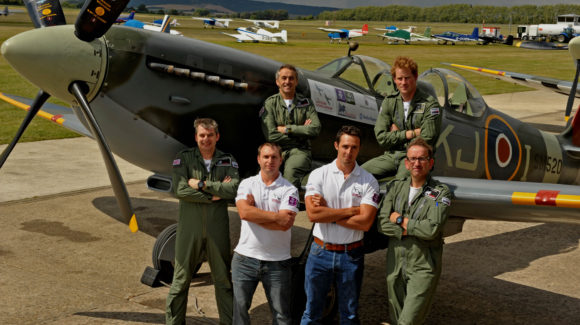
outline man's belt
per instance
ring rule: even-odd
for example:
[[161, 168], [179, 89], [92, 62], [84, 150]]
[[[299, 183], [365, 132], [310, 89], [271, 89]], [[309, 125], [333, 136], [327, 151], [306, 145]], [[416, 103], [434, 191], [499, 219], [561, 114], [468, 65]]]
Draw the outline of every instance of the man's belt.
[[314, 242], [321, 246], [324, 249], [330, 251], [350, 251], [356, 248], [363, 246], [363, 240], [358, 241], [347, 244], [337, 244], [327, 243], [323, 242], [320, 238], [314, 237]]

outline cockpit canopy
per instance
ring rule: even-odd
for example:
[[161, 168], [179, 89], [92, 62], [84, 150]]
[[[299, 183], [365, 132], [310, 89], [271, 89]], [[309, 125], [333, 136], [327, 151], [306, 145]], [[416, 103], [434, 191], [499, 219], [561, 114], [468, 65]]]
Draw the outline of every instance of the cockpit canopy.
[[432, 88], [431, 93], [436, 95], [438, 101], [441, 106], [451, 109], [453, 111], [470, 116], [479, 117], [484, 113], [486, 106], [485, 102], [477, 90], [466, 80], [458, 74], [450, 70], [442, 68], [432, 68], [422, 73], [419, 77], [419, 83], [424, 84], [428, 84]]
[[[468, 81], [458, 74], [450, 70], [442, 68], [431, 68], [420, 75], [418, 79], [418, 86], [436, 97], [440, 105], [456, 112], [470, 116], [479, 117], [484, 113], [486, 105], [481, 95]], [[354, 55], [337, 59], [317, 69], [317, 72], [332, 78], [338, 78], [361, 90], [376, 96], [384, 96], [392, 91], [395, 86], [390, 73], [391, 66], [375, 58], [362, 55]]]

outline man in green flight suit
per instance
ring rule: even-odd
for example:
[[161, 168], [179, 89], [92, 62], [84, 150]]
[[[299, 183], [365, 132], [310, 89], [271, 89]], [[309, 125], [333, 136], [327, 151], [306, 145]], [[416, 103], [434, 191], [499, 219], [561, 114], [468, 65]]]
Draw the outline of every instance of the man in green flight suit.
[[204, 249], [211, 269], [211, 276], [214, 283], [216, 300], [221, 324], [231, 324], [233, 312], [233, 295], [230, 272], [231, 254], [229, 227], [228, 204], [226, 200], [235, 198], [239, 182], [238, 164], [233, 156], [216, 149], [216, 144], [219, 139], [218, 124], [211, 118], [197, 118], [194, 123], [197, 147], [180, 151], [173, 162], [173, 177], [174, 191], [179, 201], [179, 217], [176, 235], [174, 278], [167, 298], [166, 311], [166, 324], [185, 324], [188, 293], [194, 267], [202, 262], [202, 253]]
[[423, 324], [429, 311], [441, 273], [442, 267], [443, 236], [442, 231], [448, 217], [452, 194], [446, 185], [432, 179], [429, 174], [434, 163], [432, 147], [424, 140], [419, 137], [410, 143], [406, 152], [405, 165], [411, 176], [401, 180], [396, 180], [391, 183], [379, 209], [378, 220], [379, 231], [389, 236], [386, 265], [389, 312], [393, 324], [404, 325]]
[[284, 163], [283, 177], [299, 189], [301, 189], [302, 178], [311, 170], [311, 148], [310, 139], [317, 137], [322, 129], [315, 107], [308, 99], [296, 93], [296, 87], [298, 83], [298, 76], [296, 68], [288, 64], [281, 66], [276, 74], [276, 82], [280, 92], [267, 98], [259, 114], [262, 124], [262, 128], [266, 141], [278, 144], [282, 149], [282, 155]]
[[441, 111], [437, 99], [430, 95], [423, 88], [417, 88], [418, 66], [411, 58], [398, 56], [391, 69], [391, 74], [397, 88], [387, 94], [383, 101], [374, 129], [375, 135], [379, 145], [386, 150], [383, 155], [374, 158], [364, 163], [362, 167], [379, 179], [389, 176], [395, 176], [395, 178], [402, 178], [408, 175], [408, 171], [404, 167], [405, 152], [408, 144], [412, 139], [420, 136], [434, 147], [441, 129]]

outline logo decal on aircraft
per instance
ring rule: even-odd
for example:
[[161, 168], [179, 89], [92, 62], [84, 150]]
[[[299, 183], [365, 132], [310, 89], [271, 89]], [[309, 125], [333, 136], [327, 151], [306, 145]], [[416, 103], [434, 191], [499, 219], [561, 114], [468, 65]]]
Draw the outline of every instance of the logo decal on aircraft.
[[494, 114], [487, 117], [485, 128], [485, 168], [487, 179], [503, 179], [512, 180], [518, 171], [521, 164], [522, 154], [522, 150], [520, 141], [512, 127], [500, 116]]

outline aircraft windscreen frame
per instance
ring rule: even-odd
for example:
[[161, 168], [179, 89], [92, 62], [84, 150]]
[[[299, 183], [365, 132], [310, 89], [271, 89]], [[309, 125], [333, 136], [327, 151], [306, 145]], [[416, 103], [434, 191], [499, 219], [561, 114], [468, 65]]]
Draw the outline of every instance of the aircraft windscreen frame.
[[390, 78], [390, 65], [376, 58], [364, 55], [356, 55], [354, 56], [349, 56], [336, 59], [320, 67], [316, 71], [333, 78], [339, 78], [360, 87], [368, 92], [375, 94], [384, 95], [383, 93], [376, 90], [377, 81], [379, 80], [381, 76], [387, 74]]
[[483, 115], [487, 106], [481, 94], [463, 77], [453, 71], [442, 68], [432, 68], [420, 74], [419, 79], [431, 85], [437, 96], [436, 98], [441, 106], [449, 107], [451, 111], [463, 114], [466, 116], [479, 117]]

